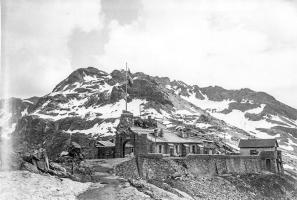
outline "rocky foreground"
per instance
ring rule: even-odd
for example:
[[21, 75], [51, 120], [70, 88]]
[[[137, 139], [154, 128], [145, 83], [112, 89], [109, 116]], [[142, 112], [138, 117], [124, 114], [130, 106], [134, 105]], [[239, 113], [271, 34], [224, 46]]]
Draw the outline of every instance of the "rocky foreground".
[[[203, 174], [199, 175], [195, 175], [189, 171], [181, 168], [175, 168], [176, 172], [167, 176], [147, 176], [141, 180], [138, 175], [131, 176], [134, 171], [133, 167], [120, 167], [131, 161], [132, 157], [109, 159], [103, 159], [77, 160], [76, 157], [64, 156], [62, 161], [58, 163], [49, 160], [47, 164], [46, 155], [44, 151], [37, 151], [32, 154], [22, 156], [16, 156], [11, 163], [16, 171], [0, 172], [0, 199], [16, 200], [21, 199], [69, 199], [90, 200], [95, 199], [114, 200], [169, 199], [167, 200], [176, 199], [237, 199], [273, 199], [277, 200], [282, 199], [297, 199], [297, 173], [293, 170], [286, 170], [283, 175], [269, 173], [240, 175], [236, 174], [228, 174], [213, 176]], [[74, 152], [71, 147], [69, 153]]]
[[53, 176], [42, 174], [36, 174], [31, 172], [25, 171], [8, 171], [4, 172], [0, 172], [0, 199], [13, 200], [20, 200], [18, 199], [27, 200], [38, 200], [42, 199], [47, 200], [57, 199], [70, 200], [76, 199], [76, 196], [88, 189], [91, 183], [82, 183], [73, 181], [69, 179], [65, 179], [59, 178]]
[[37, 200], [41, 199], [58, 200], [70, 200], [74, 199], [85, 200], [99, 199], [110, 200], [147, 200], [166, 199], [170, 200], [185, 199], [218, 199], [222, 200], [239, 199], [287, 199], [297, 199], [297, 182], [291, 176], [280, 176], [271, 174], [261, 175], [248, 175], [240, 176], [233, 175], [209, 177], [180, 177], [162, 182], [154, 180], [126, 179], [104, 172], [97, 172], [93, 175], [97, 177], [97, 182], [88, 182], [84, 183], [73, 181], [69, 179], [61, 178], [43, 174], [37, 174], [26, 171], [12, 171], [10, 172], [0, 172], [0, 199], [19, 200]]

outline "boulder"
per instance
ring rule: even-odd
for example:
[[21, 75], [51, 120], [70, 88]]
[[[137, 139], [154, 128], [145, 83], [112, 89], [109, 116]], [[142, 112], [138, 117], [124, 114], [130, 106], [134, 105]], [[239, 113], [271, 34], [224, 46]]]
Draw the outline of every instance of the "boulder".
[[58, 164], [59, 163], [50, 162], [49, 167], [50, 165], [50, 169], [57, 171], [63, 172], [66, 173], [67, 172], [65, 168]]
[[29, 171], [30, 172], [39, 174], [40, 173], [37, 167], [38, 166], [36, 166], [32, 164], [27, 162], [23, 162], [20, 169], [23, 170]]
[[47, 172], [49, 168], [47, 166], [46, 162], [42, 160], [38, 160], [40, 161], [36, 161], [37, 168], [43, 172]]

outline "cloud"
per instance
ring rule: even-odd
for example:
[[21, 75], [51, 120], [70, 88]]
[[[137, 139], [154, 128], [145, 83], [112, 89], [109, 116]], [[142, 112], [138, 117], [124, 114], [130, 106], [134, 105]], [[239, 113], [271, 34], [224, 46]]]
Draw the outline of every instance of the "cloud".
[[90, 66], [97, 66], [98, 64], [97, 58], [98, 56], [104, 54], [104, 48], [105, 44], [109, 41], [109, 29], [106, 27], [102, 29], [94, 29], [90, 31], [83, 31], [82, 29], [78, 29], [78, 28], [73, 30], [70, 37], [68, 41], [68, 46], [71, 56], [71, 66], [75, 68], [85, 67]]
[[74, 29], [80, 29], [84, 31], [91, 31], [92, 29], [100, 27], [100, 20], [99, 16], [100, 10], [100, 2], [93, 0], [84, 1], [76, 0], [54, 0], [50, 1], [42, 0], [28, 0], [8, 1], [3, 2], [4, 10], [4, 26], [3, 33], [5, 36], [5, 51], [6, 65], [9, 69], [10, 73], [11, 84], [10, 91], [11, 95], [22, 96], [41, 95], [52, 90], [55, 85], [68, 75], [72, 71], [71, 62], [71, 57], [67, 45], [68, 39]]
[[109, 25], [114, 22], [118, 23], [122, 26], [124, 25], [128, 25], [137, 19], [139, 15], [141, 9], [141, 5], [140, 1], [136, 0], [102, 0], [101, 3], [102, 7], [100, 15], [101, 23], [101, 27], [96, 27], [89, 31], [83, 30], [80, 28], [73, 30], [68, 42], [68, 46], [71, 56], [71, 65], [76, 68], [87, 66], [98, 66], [98, 62], [97, 57], [105, 53], [105, 46], [109, 41], [110, 37], [109, 37], [111, 30]]
[[[140, 1], [132, 0], [75, 0], [54, 0], [50, 1], [40, 0], [25, 0], [11, 1], [5, 0], [5, 24], [4, 28], [6, 51], [5, 56], [12, 75], [12, 94], [20, 96], [42, 95], [52, 90], [55, 85], [69, 74], [75, 68], [93, 65], [109, 72], [116, 68], [124, 68], [124, 63], [127, 61], [132, 71], [141, 71], [153, 75], [166, 76], [201, 86], [218, 85], [231, 89], [246, 87], [269, 92], [278, 97], [281, 93], [276, 91], [286, 88], [296, 88], [297, 40], [297, 1], [279, 0], [188, 0], [184, 1], [174, 0], [144, 0]], [[286, 102], [297, 107], [294, 97], [287, 93]]]
[[102, 12], [108, 24], [111, 21], [116, 20], [119, 24], [124, 25], [129, 24], [139, 17], [138, 16], [142, 8], [142, 6], [141, 1], [137, 0], [103, 0], [101, 1], [102, 7]]
[[297, 8], [295, 2], [276, 0], [269, 1], [263, 0], [240, 1], [236, 0], [228, 0], [198, 1], [194, 0], [180, 1], [173, 0], [155, 1], [142, 0], [143, 8], [139, 18], [128, 25], [122, 25], [116, 21], [109, 24], [111, 29], [109, 42], [105, 46], [105, 54], [98, 57], [98, 62], [105, 66], [122, 67], [127, 60], [132, 71], [143, 71], [150, 74], [167, 76], [200, 86], [219, 85], [230, 89], [248, 87], [257, 90], [270, 91], [274, 88], [289, 87], [296, 85], [297, 43]]

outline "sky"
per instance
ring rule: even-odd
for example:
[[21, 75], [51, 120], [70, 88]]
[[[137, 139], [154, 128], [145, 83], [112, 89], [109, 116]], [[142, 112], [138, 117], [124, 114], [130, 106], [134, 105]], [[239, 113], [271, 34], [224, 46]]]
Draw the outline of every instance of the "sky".
[[3, 0], [1, 5], [2, 51], [2, 76], [4, 65], [9, 74], [9, 95], [20, 97], [41, 96], [48, 93], [74, 70], [78, 68], [92, 66], [108, 72], [123, 68], [127, 61], [131, 72], [142, 72], [152, 75], [164, 76], [179, 80], [202, 87], [217, 85], [229, 89], [250, 88], [254, 90], [267, 92], [288, 105], [297, 108], [297, 0], [172, 0], [31, 0]]

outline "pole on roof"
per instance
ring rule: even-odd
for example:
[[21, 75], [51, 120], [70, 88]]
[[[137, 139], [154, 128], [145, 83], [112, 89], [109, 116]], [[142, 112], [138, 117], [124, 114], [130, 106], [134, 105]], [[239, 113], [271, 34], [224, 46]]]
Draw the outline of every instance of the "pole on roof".
[[125, 92], [126, 96], [125, 94], [125, 109], [127, 112], [127, 86], [128, 82], [127, 71], [127, 61], [126, 64], [126, 79]]

